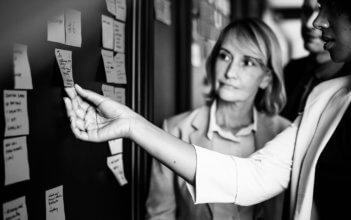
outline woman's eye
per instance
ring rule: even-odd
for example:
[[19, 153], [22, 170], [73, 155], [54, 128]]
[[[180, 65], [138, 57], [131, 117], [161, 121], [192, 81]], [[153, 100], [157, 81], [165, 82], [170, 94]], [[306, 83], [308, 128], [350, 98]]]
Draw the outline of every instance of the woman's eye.
[[231, 60], [230, 56], [226, 53], [224, 52], [219, 52], [219, 53], [218, 57], [222, 60], [228, 62], [232, 61]]
[[245, 60], [243, 62], [244, 67], [245, 66], [255, 66], [255, 62], [249, 59]]

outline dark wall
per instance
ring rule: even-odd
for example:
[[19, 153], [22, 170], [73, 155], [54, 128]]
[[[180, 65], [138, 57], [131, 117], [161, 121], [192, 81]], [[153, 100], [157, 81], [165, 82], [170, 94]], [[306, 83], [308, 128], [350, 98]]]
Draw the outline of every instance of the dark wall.
[[[14, 43], [20, 43], [28, 46], [28, 54], [34, 89], [27, 92], [30, 132], [27, 136], [27, 144], [30, 173], [30, 180], [4, 186], [4, 158], [1, 154], [1, 199], [3, 203], [22, 196], [26, 196], [26, 201], [29, 219], [41, 220], [45, 218], [45, 191], [63, 184], [63, 193], [66, 217], [67, 220], [72, 219], [131, 219], [132, 211], [132, 190], [131, 182], [121, 188], [106, 164], [106, 158], [111, 155], [107, 143], [90, 143], [79, 141], [72, 135], [62, 99], [65, 95], [61, 77], [54, 53], [55, 48], [71, 50], [73, 55], [73, 75], [75, 82], [85, 87], [101, 93], [101, 85], [106, 82], [101, 56], [102, 41], [101, 36], [101, 14], [108, 14], [104, 1], [93, 0], [59, 1], [38, 0], [26, 1], [0, 1], [0, 90], [14, 90], [13, 78], [12, 49]], [[64, 8], [72, 8], [81, 12], [82, 26], [82, 44], [81, 48], [74, 47], [46, 41], [47, 21], [50, 16]], [[129, 59], [131, 55], [131, 25], [130, 12], [127, 21], [126, 38], [127, 81], [132, 83]], [[131, 147], [124, 147], [123, 155], [126, 178], [130, 181], [132, 177], [132, 158]], [[113, 85], [125, 88], [127, 104], [131, 105], [131, 83], [125, 85]], [[4, 117], [0, 116], [0, 139], [4, 140]], [[0, 114], [4, 115], [3, 95], [0, 97]], [[129, 146], [130, 142], [126, 141], [124, 146]], [[131, 1], [127, 1], [129, 9]]]

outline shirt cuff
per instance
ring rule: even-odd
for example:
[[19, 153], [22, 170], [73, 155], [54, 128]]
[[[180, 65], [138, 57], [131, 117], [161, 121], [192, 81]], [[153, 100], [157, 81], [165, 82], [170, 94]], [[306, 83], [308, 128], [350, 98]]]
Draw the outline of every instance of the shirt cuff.
[[187, 183], [187, 187], [195, 203], [195, 204], [208, 203], [234, 203], [236, 199], [237, 193], [237, 168], [236, 164], [235, 157], [228, 155], [223, 154], [194, 145], [196, 152], [197, 159], [197, 163], [195, 181], [195, 185], [193, 186]]

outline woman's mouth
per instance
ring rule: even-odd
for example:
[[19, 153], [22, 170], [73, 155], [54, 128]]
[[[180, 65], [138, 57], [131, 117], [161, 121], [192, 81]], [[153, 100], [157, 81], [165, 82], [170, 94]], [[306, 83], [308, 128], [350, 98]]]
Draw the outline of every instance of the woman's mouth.
[[231, 84], [221, 82], [221, 84], [220, 82], [221, 87], [233, 89], [235, 89], [235, 86]]
[[332, 38], [324, 36], [322, 36], [322, 40], [325, 42], [324, 47], [325, 50], [329, 50], [333, 48], [335, 44], [335, 42]]

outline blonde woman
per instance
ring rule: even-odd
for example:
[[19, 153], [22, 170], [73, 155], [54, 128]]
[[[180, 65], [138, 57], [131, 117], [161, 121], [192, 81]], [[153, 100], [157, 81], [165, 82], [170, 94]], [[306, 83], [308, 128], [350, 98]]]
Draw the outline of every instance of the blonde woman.
[[[277, 115], [285, 103], [285, 94], [282, 76], [282, 63], [278, 41], [269, 27], [258, 19], [244, 19], [230, 23], [221, 33], [206, 63], [207, 78], [211, 87], [208, 105], [172, 117], [164, 121], [164, 130], [185, 141], [218, 152], [243, 157], [247, 157], [261, 147], [290, 124], [287, 120]], [[215, 203], [209, 204], [194, 205], [190, 194], [186, 188], [186, 182], [175, 174], [155, 159], [152, 165], [149, 194], [146, 204], [147, 212], [146, 219], [154, 220], [158, 219], [197, 220], [221, 220], [230, 219], [253, 220], [259, 209], [252, 206], [239, 206], [232, 204]], [[278, 214], [279, 210], [273, 210]]]

